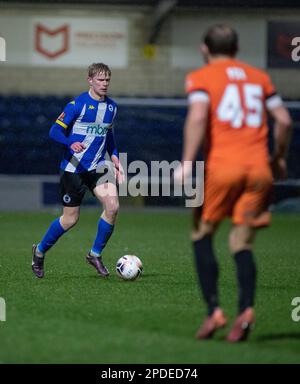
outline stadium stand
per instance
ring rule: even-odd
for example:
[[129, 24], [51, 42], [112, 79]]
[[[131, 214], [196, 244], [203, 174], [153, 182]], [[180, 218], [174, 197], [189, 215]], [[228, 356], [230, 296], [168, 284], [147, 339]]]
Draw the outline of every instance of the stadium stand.
[[[48, 136], [49, 129], [66, 104], [70, 101], [70, 97], [63, 98], [50, 96], [45, 97], [29, 96], [31, 97], [11, 96], [7, 97], [0, 97], [0, 138], [3, 149], [1, 153], [0, 174], [57, 174], [60, 160], [62, 147], [52, 141]], [[121, 152], [127, 152], [129, 162], [138, 159], [148, 163], [152, 160], [171, 160], [180, 159], [181, 151], [182, 126], [185, 114], [185, 108], [143, 106], [129, 105], [124, 106], [120, 105], [117, 121], [115, 125], [117, 142]]]
[[[27, 174], [35, 175], [39, 174], [46, 175], [57, 174], [60, 160], [62, 147], [50, 139], [48, 133], [51, 126], [66, 104], [70, 101], [71, 97], [41, 96], [0, 96], [0, 137], [2, 150], [0, 156], [0, 174]], [[159, 99], [151, 99], [157, 102], [133, 104], [119, 102], [119, 108], [118, 117], [115, 124], [117, 142], [120, 152], [128, 152], [128, 161], [142, 160], [149, 164], [151, 160], [166, 161], [179, 160], [181, 156], [182, 142], [182, 130], [186, 109], [183, 102], [174, 104], [165, 102], [159, 105]], [[300, 104], [295, 102], [287, 102], [288, 106], [292, 115], [294, 123], [294, 130], [288, 163], [289, 169], [289, 177], [293, 179], [300, 179], [300, 165], [297, 159], [300, 149]], [[270, 146], [272, 141], [270, 136]]]
[[[0, 140], [1, 144], [0, 163], [0, 175], [18, 176], [49, 175], [48, 178], [58, 174], [63, 147], [49, 139], [48, 133], [51, 126], [66, 104], [72, 99], [68, 96], [63, 97], [51, 96], [27, 96], [12, 95], [8, 96], [0, 96]], [[186, 113], [185, 100], [181, 99], [142, 99], [116, 98], [119, 106], [118, 118], [115, 123], [116, 139], [120, 152], [126, 152], [128, 157], [128, 163], [137, 160], [144, 160], [149, 167], [151, 161], [166, 161], [180, 160], [182, 147], [182, 130]], [[300, 151], [300, 103], [291, 101], [286, 103], [292, 115], [294, 124], [294, 130], [288, 160], [289, 180], [277, 183], [272, 202], [284, 210], [300, 210], [300, 164], [297, 159]], [[51, 180], [42, 181], [42, 199], [45, 206], [59, 203], [59, 190], [57, 181]], [[156, 206], [179, 205], [181, 200], [173, 196], [172, 198], [158, 197], [146, 197], [143, 204], [149, 206]], [[272, 129], [269, 139], [272, 148]], [[93, 201], [87, 197], [86, 201], [88, 205]]]

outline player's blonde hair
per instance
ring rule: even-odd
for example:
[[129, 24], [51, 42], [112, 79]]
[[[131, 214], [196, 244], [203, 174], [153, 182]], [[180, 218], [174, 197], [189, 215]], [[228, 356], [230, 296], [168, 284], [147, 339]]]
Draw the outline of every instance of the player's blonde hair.
[[88, 77], [92, 78], [93, 77], [99, 73], [104, 73], [109, 75], [110, 77], [111, 75], [111, 71], [107, 64], [101, 63], [92, 63], [88, 68]]

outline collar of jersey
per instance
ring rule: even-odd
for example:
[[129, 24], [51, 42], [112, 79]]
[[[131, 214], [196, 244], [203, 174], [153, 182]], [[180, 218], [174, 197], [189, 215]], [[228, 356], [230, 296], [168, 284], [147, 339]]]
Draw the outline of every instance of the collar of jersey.
[[95, 102], [101, 103], [105, 103], [107, 100], [107, 96], [104, 96], [104, 100], [97, 100], [95, 99], [91, 96], [89, 91], [87, 92], [89, 97], [89, 98]]

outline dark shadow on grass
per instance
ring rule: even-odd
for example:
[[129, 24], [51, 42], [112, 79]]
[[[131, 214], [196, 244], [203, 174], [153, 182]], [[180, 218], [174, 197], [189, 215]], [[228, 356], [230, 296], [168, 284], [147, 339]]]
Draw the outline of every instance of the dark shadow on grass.
[[287, 333], [269, 334], [265, 334], [257, 337], [255, 340], [260, 342], [277, 340], [292, 339], [296, 340], [300, 340], [300, 332], [285, 332]]

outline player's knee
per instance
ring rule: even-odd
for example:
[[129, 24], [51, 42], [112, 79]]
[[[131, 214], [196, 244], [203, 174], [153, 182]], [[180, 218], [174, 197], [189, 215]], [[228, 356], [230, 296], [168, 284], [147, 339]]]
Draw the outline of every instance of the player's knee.
[[217, 223], [207, 222], [201, 222], [199, 228], [196, 229], [192, 231], [191, 237], [192, 241], [196, 241], [201, 239], [205, 237], [206, 236], [212, 236], [215, 232], [218, 226], [218, 224]]
[[79, 219], [79, 215], [78, 213], [74, 213], [74, 214], [63, 215], [60, 220], [62, 225], [63, 226], [65, 230], [72, 228], [77, 223]]
[[252, 249], [252, 245], [248, 243], [244, 242], [235, 242], [234, 244], [230, 245], [230, 250], [231, 254], [235, 254], [241, 251], [246, 250], [250, 250]]
[[243, 241], [242, 243], [241, 240], [237, 239], [231, 234], [230, 233], [229, 240], [229, 248], [231, 253], [234, 254], [240, 250], [242, 250], [244, 247]]
[[229, 239], [229, 245], [230, 251], [233, 255], [234, 254], [242, 250], [248, 249], [252, 249], [253, 245], [253, 239], [254, 237], [251, 231], [240, 230], [236, 228], [230, 232]]

